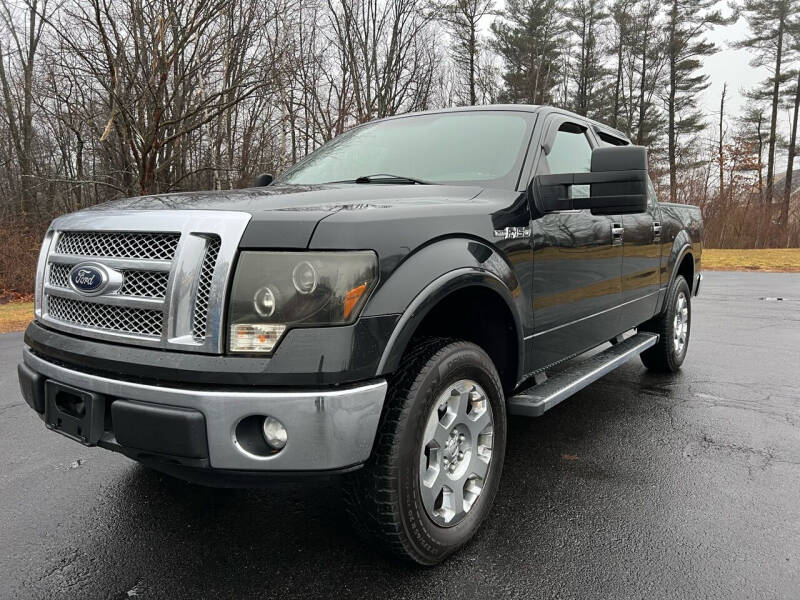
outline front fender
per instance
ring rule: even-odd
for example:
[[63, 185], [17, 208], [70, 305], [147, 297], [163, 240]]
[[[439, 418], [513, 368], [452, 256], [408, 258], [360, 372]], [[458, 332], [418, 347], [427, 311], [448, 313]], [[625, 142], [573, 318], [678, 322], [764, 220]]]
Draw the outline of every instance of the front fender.
[[518, 345], [518, 358], [522, 360], [525, 322], [524, 311], [528, 298], [515, 272], [506, 260], [493, 248], [487, 244], [473, 239], [459, 238], [447, 238], [428, 245], [408, 257], [376, 292], [364, 309], [363, 316], [374, 316], [384, 314], [402, 314], [382, 355], [377, 374], [384, 374], [396, 369], [408, 343], [422, 320], [438, 302], [454, 291], [471, 286], [479, 286], [491, 289], [504, 300], [514, 321]]

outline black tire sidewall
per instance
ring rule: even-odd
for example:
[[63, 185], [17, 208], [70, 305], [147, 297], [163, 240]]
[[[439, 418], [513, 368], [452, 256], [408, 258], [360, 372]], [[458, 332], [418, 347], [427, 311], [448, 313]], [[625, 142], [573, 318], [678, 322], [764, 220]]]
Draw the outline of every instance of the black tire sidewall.
[[[691, 335], [692, 323], [692, 318], [691, 293], [687, 281], [683, 276], [679, 275], [675, 279], [671, 288], [667, 307], [665, 325], [663, 335], [668, 336], [666, 340], [668, 347], [668, 359], [671, 370], [677, 370], [685, 360], [689, 345]], [[680, 292], [684, 292], [687, 301], [688, 317], [688, 325], [685, 344], [681, 354], [677, 353], [673, 342], [674, 330], [674, 320], [676, 312], [676, 308], [675, 304]]]
[[[488, 356], [477, 346], [462, 341], [447, 346], [428, 363], [420, 375], [423, 379], [416, 388], [416, 397], [406, 399], [412, 403], [407, 424], [401, 433], [399, 471], [399, 506], [402, 523], [422, 562], [433, 564], [455, 551], [473, 536], [489, 512], [499, 485], [505, 451], [506, 435], [506, 419], [505, 402], [499, 378]], [[470, 379], [480, 384], [488, 395], [494, 419], [493, 451], [484, 489], [465, 518], [453, 527], [442, 527], [434, 523], [427, 514], [423, 505], [419, 485], [419, 455], [425, 428], [431, 409], [446, 387], [461, 379]]]

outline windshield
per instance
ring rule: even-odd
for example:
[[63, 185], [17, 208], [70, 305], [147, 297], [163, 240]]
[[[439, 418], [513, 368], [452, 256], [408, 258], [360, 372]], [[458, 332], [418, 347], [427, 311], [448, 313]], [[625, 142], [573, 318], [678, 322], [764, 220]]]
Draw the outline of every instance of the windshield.
[[346, 181], [353, 182], [358, 178], [378, 174], [388, 174], [421, 180], [429, 183], [478, 185], [515, 190], [534, 119], [534, 114], [497, 111], [470, 111], [412, 116], [368, 124], [341, 135], [319, 149], [286, 173], [279, 181], [294, 184], [315, 184]]

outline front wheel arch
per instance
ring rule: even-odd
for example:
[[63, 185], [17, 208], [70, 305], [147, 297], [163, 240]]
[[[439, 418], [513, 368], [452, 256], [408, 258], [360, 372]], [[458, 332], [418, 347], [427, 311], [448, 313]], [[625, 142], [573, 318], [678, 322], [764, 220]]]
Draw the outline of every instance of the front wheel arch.
[[[512, 392], [522, 371], [523, 345], [522, 327], [509, 290], [499, 278], [492, 273], [464, 267], [444, 274], [430, 284], [417, 295], [400, 318], [383, 353], [376, 375], [384, 375], [395, 371], [414, 340], [422, 336], [443, 336], [461, 339], [475, 343], [489, 355], [499, 372], [505, 393]], [[460, 313], [451, 312], [448, 307], [469, 309], [469, 314], [456, 327]], [[449, 321], [440, 319], [439, 315], [448, 315], [452, 317]]]

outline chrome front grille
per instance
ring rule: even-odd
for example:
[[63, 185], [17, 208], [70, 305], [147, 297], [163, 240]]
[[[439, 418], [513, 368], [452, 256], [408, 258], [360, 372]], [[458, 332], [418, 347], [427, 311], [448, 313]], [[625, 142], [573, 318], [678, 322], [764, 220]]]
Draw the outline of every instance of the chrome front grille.
[[50, 285], [67, 289], [69, 288], [69, 273], [73, 266], [69, 264], [52, 264], [50, 268], [49, 278], [48, 281]]
[[211, 236], [208, 240], [198, 282], [193, 313], [193, 335], [194, 339], [200, 341], [204, 339], [206, 335], [206, 331], [209, 299], [213, 279], [213, 275], [219, 252], [220, 246], [220, 240], [218, 236]]
[[165, 298], [168, 284], [169, 274], [168, 272], [127, 270], [129, 271], [123, 271], [123, 283], [118, 293], [123, 296], [133, 296], [155, 298]]
[[[37, 276], [36, 317], [51, 327], [83, 336], [124, 343], [187, 351], [217, 353], [222, 351], [224, 342], [222, 317], [224, 313], [225, 292], [238, 243], [250, 218], [248, 214], [235, 212], [160, 210], [150, 211], [83, 212], [64, 216], [54, 221], [43, 245]], [[95, 292], [81, 292], [70, 284], [70, 271], [77, 265], [98, 268], [104, 273], [103, 285]]]
[[63, 322], [112, 332], [116, 331], [157, 338], [161, 336], [163, 325], [163, 311], [101, 304], [70, 299], [58, 296], [50, 296], [48, 303], [49, 316]]
[[[169, 279], [169, 272], [163, 271], [122, 270], [123, 282], [118, 292], [120, 296], [156, 298], [165, 298]], [[53, 264], [50, 268], [48, 283], [53, 286], [70, 290], [69, 279], [69, 273], [74, 265], [70, 264]]]
[[77, 256], [115, 258], [123, 258], [161, 260], [172, 260], [175, 254], [180, 237], [179, 233], [148, 233], [125, 232], [103, 233], [84, 231], [64, 232], [59, 238], [56, 248], [57, 253]]

